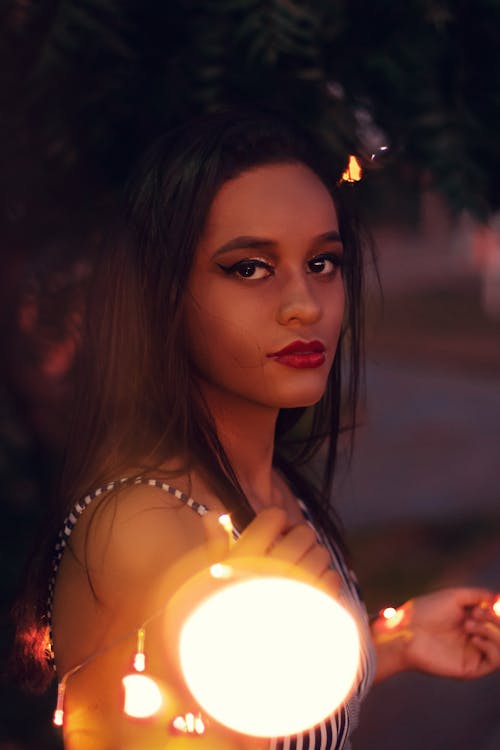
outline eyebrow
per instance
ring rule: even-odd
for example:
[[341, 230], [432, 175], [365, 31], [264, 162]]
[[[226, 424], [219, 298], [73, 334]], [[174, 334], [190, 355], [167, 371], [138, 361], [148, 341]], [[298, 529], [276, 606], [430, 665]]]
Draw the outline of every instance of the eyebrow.
[[[236, 249], [267, 249], [276, 247], [277, 243], [269, 239], [243, 235], [234, 238], [225, 243], [215, 251], [212, 257], [214, 258]], [[342, 242], [339, 231], [333, 230], [319, 235], [313, 239], [312, 247], [325, 242], [340, 243]]]

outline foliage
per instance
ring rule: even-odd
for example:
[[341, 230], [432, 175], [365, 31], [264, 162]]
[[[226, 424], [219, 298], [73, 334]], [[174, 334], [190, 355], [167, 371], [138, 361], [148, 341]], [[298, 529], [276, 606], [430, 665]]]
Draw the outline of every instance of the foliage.
[[5, 116], [2, 124], [3, 192], [10, 197], [2, 212], [9, 227], [22, 225], [27, 215], [37, 225], [37, 241], [65, 216], [72, 227], [77, 219], [95, 219], [121, 184], [137, 156], [157, 133], [199, 112], [213, 110], [232, 102], [252, 102], [286, 111], [326, 141], [337, 158], [342, 159], [353, 149], [370, 158], [374, 130], [391, 145], [392, 160], [408, 162], [446, 193], [458, 209], [466, 206], [483, 215], [499, 205], [500, 197], [495, 179], [500, 157], [495, 131], [500, 112], [500, 62], [497, 54], [500, 31], [500, 0], [408, 0], [404, 3], [389, 0], [179, 0], [159, 3], [154, 0], [9, 0], [3, 10], [0, 93]]

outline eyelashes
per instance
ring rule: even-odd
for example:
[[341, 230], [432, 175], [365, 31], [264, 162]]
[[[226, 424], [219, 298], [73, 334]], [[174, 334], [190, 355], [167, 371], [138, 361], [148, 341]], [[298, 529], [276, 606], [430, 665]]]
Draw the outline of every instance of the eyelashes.
[[[244, 259], [228, 266], [218, 263], [216, 264], [226, 275], [235, 277], [246, 280], [259, 280], [267, 278], [274, 274], [275, 269], [271, 264], [259, 259]], [[341, 255], [334, 253], [324, 253], [316, 256], [307, 261], [307, 266], [310, 273], [323, 276], [335, 276], [337, 272], [344, 264], [344, 260]]]
[[217, 264], [222, 271], [229, 276], [237, 276], [243, 279], [259, 279], [266, 278], [272, 275], [274, 269], [271, 265], [261, 260], [255, 259], [249, 259], [240, 261], [239, 261], [229, 266], [225, 266], [218, 263]]
[[343, 267], [345, 265], [343, 256], [335, 253], [324, 253], [310, 259], [307, 264], [311, 273], [323, 275], [334, 275], [338, 269]]

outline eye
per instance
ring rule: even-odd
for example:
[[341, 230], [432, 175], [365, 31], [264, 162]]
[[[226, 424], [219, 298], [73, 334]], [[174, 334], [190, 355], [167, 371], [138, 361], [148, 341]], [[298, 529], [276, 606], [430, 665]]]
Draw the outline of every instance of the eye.
[[320, 275], [335, 275], [338, 269], [343, 265], [343, 261], [340, 255], [333, 253], [325, 253], [314, 257], [308, 261], [307, 265], [309, 269], [309, 272]]
[[217, 264], [221, 270], [228, 275], [232, 275], [242, 279], [260, 280], [268, 277], [273, 273], [273, 268], [269, 264], [257, 259], [245, 259], [229, 266], [224, 266], [220, 264]]

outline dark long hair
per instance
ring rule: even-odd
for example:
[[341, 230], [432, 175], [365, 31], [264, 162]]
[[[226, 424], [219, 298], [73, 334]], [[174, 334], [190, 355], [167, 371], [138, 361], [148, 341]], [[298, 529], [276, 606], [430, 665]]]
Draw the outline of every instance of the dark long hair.
[[[355, 425], [362, 341], [362, 266], [360, 240], [357, 225], [337, 184], [339, 167], [301, 132], [275, 115], [243, 111], [226, 111], [200, 118], [158, 139], [140, 163], [127, 190], [126, 208], [116, 233], [96, 264], [90, 288], [80, 358], [81, 374], [60, 492], [61, 501], [53, 520], [53, 532], [74, 503], [96, 487], [134, 469], [138, 474], [154, 476], [167, 459], [180, 456], [179, 474], [190, 470], [195, 455], [197, 464], [230, 511], [237, 526], [244, 529], [254, 514], [218, 438], [214, 421], [195, 383], [186, 343], [183, 314], [183, 297], [194, 256], [213, 200], [223, 183], [250, 168], [273, 163], [303, 163], [313, 170], [331, 192], [337, 210], [346, 263], [343, 272], [346, 300], [345, 322], [323, 399], [312, 408], [281, 410], [277, 422], [274, 459], [325, 532], [342, 544], [342, 536], [329, 502], [340, 428]], [[39, 686], [45, 684], [48, 673], [43, 656], [44, 612], [51, 551], [48, 542], [38, 565], [38, 582], [30, 607], [24, 609], [19, 628], [27, 681]], [[316, 469], [315, 480], [307, 467], [321, 448], [323, 470]], [[26, 622], [26, 611], [31, 615], [31, 624]]]

